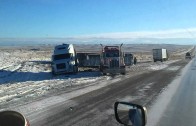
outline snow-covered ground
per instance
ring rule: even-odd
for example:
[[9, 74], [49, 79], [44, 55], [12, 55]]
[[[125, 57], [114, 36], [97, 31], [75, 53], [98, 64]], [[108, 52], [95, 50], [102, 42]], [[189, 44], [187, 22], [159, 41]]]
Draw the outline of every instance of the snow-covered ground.
[[[66, 75], [52, 76], [51, 71], [50, 65], [50, 61], [51, 51], [45, 51], [37, 50], [39, 51], [20, 49], [9, 49], [7, 50], [0, 50], [0, 105], [3, 106], [3, 105], [10, 106], [17, 104], [28, 102], [43, 97], [47, 95], [59, 94], [62, 92], [69, 92], [76, 89], [97, 85], [100, 87], [98, 84], [106, 83], [116, 79], [121, 78], [122, 74], [114, 77], [106, 76], [102, 76], [100, 72], [97, 71], [93, 72], [80, 72], [75, 75]], [[161, 62], [153, 63], [155, 62], [140, 63], [127, 68], [128, 74], [125, 76], [130, 76], [134, 75], [134, 73], [159, 70], [166, 68], [170, 64], [178, 60], [170, 60], [172, 61]], [[89, 89], [88, 92], [92, 90]], [[87, 92], [86, 90], [83, 93]]]
[[190, 51], [194, 49], [194, 46], [191, 47], [191, 48], [187, 50], [188, 49], [180, 49], [174, 52], [173, 54], [178, 55], [184, 55], [188, 52], [192, 52]]

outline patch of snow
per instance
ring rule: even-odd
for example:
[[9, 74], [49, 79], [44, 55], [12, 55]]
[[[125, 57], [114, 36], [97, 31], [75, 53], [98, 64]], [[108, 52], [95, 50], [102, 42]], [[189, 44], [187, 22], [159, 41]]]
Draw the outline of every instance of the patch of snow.
[[155, 70], [153, 71], [160, 70], [161, 70], [168, 67], [168, 65], [178, 61], [180, 60], [171, 60], [169, 61], [158, 63], [151, 64], [148, 68], [150, 70]]
[[162, 65], [159, 64], [157, 65], [152, 65], [148, 68], [151, 70], [160, 70], [165, 68], [169, 66], [166, 64], [160, 64]]
[[189, 52], [194, 49], [194, 46], [193, 46], [188, 49], [180, 49], [179, 51], [175, 52], [175, 55], [182, 55], [187, 53], [188, 52]]
[[[94, 76], [90, 77], [82, 77], [83, 73], [81, 73], [77, 75], [72, 76], [72, 78], [65, 77], [52, 79], [48, 80], [36, 81], [31, 81], [21, 82], [13, 84], [5, 84], [0, 86], [0, 90], [1, 90], [0, 94], [1, 98], [0, 99], [0, 103], [5, 101], [8, 99], [14, 99], [15, 96], [20, 95], [26, 95], [29, 97], [34, 97], [41, 96], [45, 94], [49, 91], [55, 89], [63, 89], [67, 87], [79, 85], [95, 82], [97, 81], [106, 78], [103, 76], [99, 76], [99, 74], [91, 72], [92, 73], [88, 73]], [[85, 72], [84, 74], [86, 74]], [[22, 96], [21, 98], [23, 98]], [[11, 95], [12, 94], [14, 95]]]
[[14, 102], [33, 98], [40, 97], [52, 91], [55, 92], [53, 91], [63, 90], [70, 87], [83, 85], [91, 83], [98, 81], [110, 79], [106, 76], [101, 76], [100, 72], [81, 72], [75, 75], [66, 75], [52, 76], [51, 72], [50, 60], [51, 54], [47, 52], [37, 51], [36, 52], [27, 50], [13, 49], [15, 50], [10, 50], [4, 51], [0, 50], [0, 105], [6, 103], [14, 101]]
[[150, 89], [151, 87], [154, 83], [153, 81], [152, 83], [146, 84], [143, 88], [138, 90], [140, 93], [144, 92], [146, 90]]
[[180, 69], [180, 66], [173, 66], [175, 67], [171, 67], [167, 68], [167, 70], [172, 71], [176, 71]]
[[118, 99], [121, 101], [123, 101], [128, 102], [136, 100], [141, 98], [143, 96], [141, 95], [139, 96], [127, 96], [123, 98]]
[[50, 98], [46, 98], [42, 100], [33, 102], [28, 104], [29, 105], [25, 105], [17, 107], [11, 107], [10, 109], [19, 111], [23, 113], [28, 115], [28, 113], [31, 113], [35, 111], [41, 110], [60, 103], [65, 102], [73, 98], [84, 94], [101, 88], [111, 84], [114, 82], [120, 81], [118, 80], [120, 79], [115, 79], [112, 81], [108, 82], [104, 82], [94, 85], [81, 89], [77, 90], [73, 92], [66, 93], [61, 95], [49, 97]]

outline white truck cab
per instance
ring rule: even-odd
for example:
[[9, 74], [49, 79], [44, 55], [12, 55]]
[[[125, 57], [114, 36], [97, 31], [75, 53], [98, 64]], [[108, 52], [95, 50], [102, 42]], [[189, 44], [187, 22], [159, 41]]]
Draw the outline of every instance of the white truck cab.
[[76, 52], [72, 44], [61, 44], [63, 45], [59, 45], [55, 46], [53, 55], [52, 56], [52, 73], [54, 74], [71, 73], [77, 73], [78, 71], [78, 66]]

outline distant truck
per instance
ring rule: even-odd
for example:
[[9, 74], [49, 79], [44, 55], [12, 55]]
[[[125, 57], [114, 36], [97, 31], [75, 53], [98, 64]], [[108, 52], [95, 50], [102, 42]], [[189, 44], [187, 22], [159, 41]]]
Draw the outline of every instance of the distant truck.
[[106, 73], [114, 74], [119, 73], [124, 74], [126, 73], [124, 59], [123, 52], [122, 54], [121, 48], [122, 44], [119, 46], [102, 46], [101, 59], [100, 70], [103, 74], [104, 75], [108, 74]]
[[52, 56], [52, 73], [54, 74], [71, 73], [77, 73], [78, 71], [78, 66], [76, 52], [72, 44], [61, 44], [63, 45], [59, 45], [55, 46], [53, 55]]
[[166, 49], [153, 49], [153, 58], [154, 62], [159, 61], [163, 62], [164, 61], [168, 60], [168, 54]]
[[189, 52], [187, 52], [185, 56], [185, 59], [192, 59], [191, 53]]

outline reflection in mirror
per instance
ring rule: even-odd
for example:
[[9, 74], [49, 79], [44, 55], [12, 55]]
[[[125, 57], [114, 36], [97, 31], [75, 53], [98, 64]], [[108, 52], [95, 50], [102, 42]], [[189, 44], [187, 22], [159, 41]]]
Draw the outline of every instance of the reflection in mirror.
[[144, 126], [145, 124], [145, 117], [143, 107], [139, 106], [139, 105], [127, 103], [119, 102], [119, 103], [115, 105], [115, 111], [117, 112], [115, 112], [117, 120], [121, 123], [129, 126]]
[[0, 126], [30, 126], [28, 121], [21, 113], [14, 111], [1, 111], [0, 114]]

